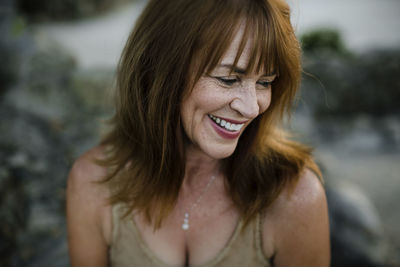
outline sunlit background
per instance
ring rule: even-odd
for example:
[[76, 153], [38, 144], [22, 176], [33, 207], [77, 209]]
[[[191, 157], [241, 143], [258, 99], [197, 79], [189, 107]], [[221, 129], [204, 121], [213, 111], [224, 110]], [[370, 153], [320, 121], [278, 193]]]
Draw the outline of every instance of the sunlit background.
[[[105, 130], [104, 121], [112, 112], [112, 96], [115, 70], [124, 44], [137, 17], [146, 4], [145, 0], [74, 0], [0, 0], [0, 236], [0, 266], [68, 266], [64, 210], [65, 188], [68, 169], [77, 156], [98, 142], [100, 134]], [[315, 147], [315, 157], [324, 173], [331, 216], [333, 260], [331, 266], [400, 266], [400, 25], [400, 0], [289, 0], [293, 15], [292, 21], [303, 47], [304, 78], [291, 123], [286, 125], [294, 134], [294, 138]]]

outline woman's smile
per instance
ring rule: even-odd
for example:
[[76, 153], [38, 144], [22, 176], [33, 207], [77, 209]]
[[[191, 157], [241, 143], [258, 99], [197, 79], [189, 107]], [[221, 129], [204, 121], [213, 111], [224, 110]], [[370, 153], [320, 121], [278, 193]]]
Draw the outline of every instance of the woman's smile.
[[224, 118], [215, 116], [211, 114], [208, 114], [209, 117], [219, 126], [231, 132], [238, 132], [244, 126], [245, 122], [239, 122]]
[[232, 139], [238, 138], [240, 135], [241, 131], [240, 131], [245, 124], [244, 122], [242, 123], [235, 123], [234, 124], [232, 120], [225, 119], [209, 114], [208, 115], [209, 120], [210, 118], [210, 122], [213, 127], [218, 134], [223, 138]]

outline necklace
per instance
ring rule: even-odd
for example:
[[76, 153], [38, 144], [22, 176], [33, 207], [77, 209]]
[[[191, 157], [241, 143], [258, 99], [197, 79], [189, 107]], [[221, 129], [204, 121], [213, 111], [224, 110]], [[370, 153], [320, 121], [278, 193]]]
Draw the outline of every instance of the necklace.
[[215, 176], [213, 175], [201, 193], [198, 199], [191, 205], [189, 209], [185, 212], [182, 227], [182, 229], [186, 231], [187, 230], [189, 229], [189, 222], [190, 212], [191, 212], [193, 208], [197, 207], [202, 198], [207, 191], [210, 186], [215, 179]]

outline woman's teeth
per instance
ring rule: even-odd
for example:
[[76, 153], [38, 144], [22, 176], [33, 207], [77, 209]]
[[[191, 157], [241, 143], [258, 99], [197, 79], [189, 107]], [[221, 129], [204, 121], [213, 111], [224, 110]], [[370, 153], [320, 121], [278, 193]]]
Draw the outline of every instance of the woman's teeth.
[[223, 128], [224, 128], [229, 131], [239, 131], [244, 125], [244, 123], [240, 124], [235, 124], [228, 122], [227, 122], [224, 120], [210, 114], [208, 116], [216, 123]]

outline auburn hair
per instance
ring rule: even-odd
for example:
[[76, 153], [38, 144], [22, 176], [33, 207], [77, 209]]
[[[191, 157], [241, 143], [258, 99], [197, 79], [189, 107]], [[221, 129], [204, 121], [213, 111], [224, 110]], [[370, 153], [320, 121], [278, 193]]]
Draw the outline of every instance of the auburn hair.
[[272, 203], [287, 183], [296, 182], [302, 170], [307, 167], [321, 175], [311, 156], [311, 149], [291, 140], [278, 128], [284, 115], [289, 113], [301, 80], [301, 54], [299, 44], [290, 21], [290, 11], [288, 5], [282, 0], [150, 0], [131, 33], [122, 54], [117, 72], [116, 95], [116, 112], [111, 122], [112, 127], [101, 143], [105, 148], [105, 157], [97, 163], [107, 167], [109, 171], [104, 181], [111, 185], [111, 203], [124, 202], [129, 208], [126, 215], [134, 210], [144, 213], [148, 221], [156, 228], [160, 227], [163, 219], [169, 214], [175, 205], [185, 172], [185, 133], [182, 126], [180, 110], [182, 101], [202, 75], [213, 70], [219, 62], [230, 45], [240, 26], [244, 25], [244, 33], [235, 60], [236, 64], [248, 40], [252, 40], [250, 58], [246, 71], [259, 70], [273, 71], [278, 75], [272, 85], [272, 101], [268, 110], [253, 120], [243, 133], [233, 154], [223, 161], [225, 180], [230, 195], [246, 224]]

